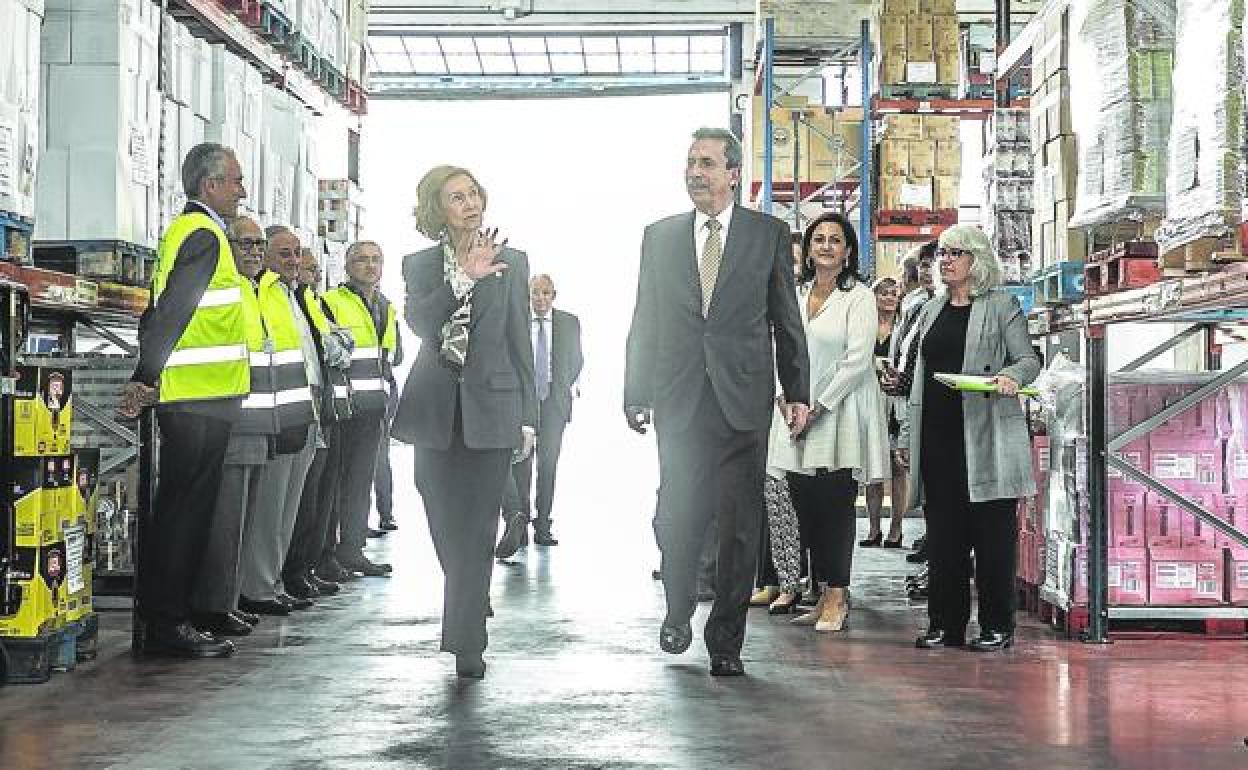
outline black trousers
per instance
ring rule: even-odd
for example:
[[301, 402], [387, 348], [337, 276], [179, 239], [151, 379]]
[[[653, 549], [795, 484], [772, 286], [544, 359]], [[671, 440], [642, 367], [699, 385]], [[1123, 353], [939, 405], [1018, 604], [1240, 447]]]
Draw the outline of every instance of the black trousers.
[[[547, 408], [544, 401], [539, 413], [536, 449], [530, 457], [511, 467], [523, 506], [521, 510], [534, 520], [534, 530], [540, 536], [551, 535], [551, 515], [557, 470], [564, 432], [567, 425], [566, 415]], [[534, 493], [534, 468], [536, 464], [536, 489]], [[532, 508], [536, 508], [536, 518], [534, 519]], [[531, 508], [530, 501], [535, 497]]]
[[961, 460], [961, 474], [947, 458], [928, 461], [928, 457], [941, 458], [940, 453], [925, 453], [921, 473], [924, 487], [929, 575], [929, 622], [933, 629], [942, 629], [954, 637], [964, 636], [970, 615], [971, 552], [975, 555], [974, 575], [978, 599], [978, 619], [981, 630], [1013, 632], [1017, 599], [1015, 589], [1017, 534], [1017, 499], [1001, 499], [975, 503], [969, 501], [964, 454]]
[[231, 426], [230, 422], [197, 414], [158, 409], [157, 416], [161, 437], [158, 484], [151, 514], [141, 538], [137, 589], [139, 610], [145, 620], [151, 622], [180, 623], [189, 617], [192, 590], [199, 575], [223, 477], [225, 457]]
[[323, 420], [322, 425], [322, 435], [328, 447], [317, 449], [306, 477], [290, 545], [283, 565], [282, 576], [284, 582], [305, 574], [318, 565], [321, 560], [335, 508], [339, 475], [335, 472], [328, 472], [334, 445], [338, 440], [337, 421]]
[[725, 418], [708, 380], [703, 385], [699, 405], [690, 425], [679, 431], [665, 431], [660, 421], [657, 430], [660, 458], [660, 501], [655, 527], [662, 558], [662, 573], [667, 603], [666, 624], [677, 625], [687, 623], [696, 608], [696, 584], [702, 550], [711, 521], [718, 517], [718, 549], [714, 588], [715, 598], [703, 635], [710, 655], [737, 656], [744, 642], [748, 603], [752, 590], [760, 534], [764, 515], [763, 480], [765, 468], [766, 431], [737, 431]]
[[856, 504], [858, 485], [849, 469], [828, 470], [822, 469], [812, 476], [793, 473], [787, 474], [791, 497], [797, 514], [803, 550], [809, 550], [812, 577], [833, 587], [849, 587], [856, 534]]
[[486, 621], [495, 542], [498, 532], [499, 510], [511, 457], [510, 449], [468, 449], [463, 442], [462, 423], [457, 419], [450, 447], [446, 451], [415, 447], [414, 478], [423, 501], [436, 554], [445, 576], [444, 589], [441, 650], [459, 655], [480, 654], [487, 645]]
[[326, 473], [337, 473], [338, 481], [334, 516], [337, 520], [338, 538], [336, 555], [339, 560], [358, 560], [367, 542], [368, 519], [371, 506], [371, 492], [383, 427], [383, 414], [378, 411], [358, 414], [339, 423], [339, 431], [335, 445], [337, 449], [327, 461]]

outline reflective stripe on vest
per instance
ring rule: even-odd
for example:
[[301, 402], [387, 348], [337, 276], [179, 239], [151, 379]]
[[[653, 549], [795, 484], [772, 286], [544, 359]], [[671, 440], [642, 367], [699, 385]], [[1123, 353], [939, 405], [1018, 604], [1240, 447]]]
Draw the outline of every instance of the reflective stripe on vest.
[[216, 264], [208, 285], [163, 367], [160, 378], [159, 399], [161, 403], [209, 400], [246, 396], [250, 389], [250, 374], [247, 351], [247, 333], [241, 288], [246, 280], [238, 273], [226, 235], [211, 217], [200, 211], [177, 216], [162, 236], [158, 248], [157, 264], [152, 279], [152, 302], [157, 305], [177, 262], [181, 248], [192, 234], [205, 229], [215, 237], [217, 244]]
[[237, 433], [250, 435], [276, 435], [280, 429], [276, 407], [271, 397], [274, 378], [267, 336], [256, 295], [255, 286], [247, 278], [241, 291], [247, 328], [247, 343], [251, 385], [251, 394], [243, 400], [240, 418], [233, 428]]
[[283, 429], [316, 421], [316, 412], [308, 378], [299, 325], [295, 321], [292, 313], [303, 312], [292, 304], [290, 295], [280, 281], [280, 276], [269, 270], [260, 275], [257, 295], [264, 324], [273, 345], [271, 358], [275, 377], [274, 390], [278, 413], [278, 422]]
[[[338, 420], [348, 420], [352, 413], [352, 392], [348, 373], [338, 368], [326, 365], [321, 369], [327, 378], [327, 386], [332, 388], [332, 418]], [[301, 286], [297, 291], [307, 312], [314, 332], [320, 336], [323, 345], [324, 338], [332, 332], [331, 321], [327, 316], [320, 296], [310, 286]]]
[[386, 399], [381, 358], [384, 352], [371, 315], [361, 298], [349, 288], [341, 286], [323, 294], [323, 300], [338, 324], [351, 330], [355, 344], [349, 374], [354, 395], [353, 405], [357, 411], [385, 411]]

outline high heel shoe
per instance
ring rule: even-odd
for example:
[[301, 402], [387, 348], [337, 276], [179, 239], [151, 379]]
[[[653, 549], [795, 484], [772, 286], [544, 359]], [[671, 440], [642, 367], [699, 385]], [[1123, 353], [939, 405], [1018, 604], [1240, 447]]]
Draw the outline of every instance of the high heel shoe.
[[859, 541], [858, 545], [861, 547], [880, 547], [883, 541], [883, 536], [882, 532], [877, 532], [875, 535]]
[[800, 594], [796, 592], [782, 592], [770, 605], [767, 612], [771, 615], [780, 615], [789, 614], [795, 612], [798, 606], [800, 599]]
[[781, 594], [779, 586], [765, 586], [760, 588], [750, 597], [749, 604], [753, 607], [758, 607], [771, 605]]
[[836, 632], [844, 630], [848, 623], [849, 608], [846, 595], [846, 589], [842, 587], [830, 587], [825, 592], [826, 600], [814, 626], [816, 631], [821, 633]]

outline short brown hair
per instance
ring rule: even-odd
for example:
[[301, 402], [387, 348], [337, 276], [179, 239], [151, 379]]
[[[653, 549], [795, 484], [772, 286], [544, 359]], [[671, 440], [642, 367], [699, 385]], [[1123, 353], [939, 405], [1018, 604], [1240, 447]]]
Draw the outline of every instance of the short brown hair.
[[430, 239], [437, 240], [441, 238], [446, 228], [446, 217], [441, 205], [440, 193], [448, 181], [457, 176], [467, 176], [480, 192], [483, 208], [488, 201], [486, 190], [479, 182], [473, 173], [465, 168], [449, 165], [440, 165], [427, 172], [418, 183], [417, 192], [417, 203], [413, 211], [416, 221], [417, 230]]

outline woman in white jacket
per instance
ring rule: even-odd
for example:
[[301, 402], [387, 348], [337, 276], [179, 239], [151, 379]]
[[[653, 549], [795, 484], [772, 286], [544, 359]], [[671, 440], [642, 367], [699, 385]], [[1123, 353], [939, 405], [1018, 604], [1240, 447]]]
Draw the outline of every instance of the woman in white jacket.
[[805, 432], [794, 441], [777, 410], [770, 437], [768, 467], [785, 471], [799, 521], [802, 543], [811, 553], [811, 574], [824, 587], [817, 607], [793, 622], [813, 626], [819, 631], [841, 631], [848, 616], [847, 594], [856, 530], [856, 501], [860, 485], [891, 478], [885, 400], [876, 380], [873, 355], [879, 321], [874, 293], [859, 279], [857, 236], [850, 222], [838, 213], [827, 213], [810, 224], [803, 239], [803, 276], [797, 290], [808, 341], [812, 389], [811, 417]]

